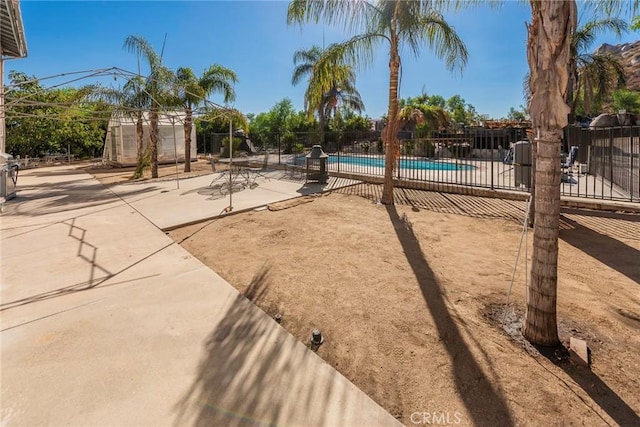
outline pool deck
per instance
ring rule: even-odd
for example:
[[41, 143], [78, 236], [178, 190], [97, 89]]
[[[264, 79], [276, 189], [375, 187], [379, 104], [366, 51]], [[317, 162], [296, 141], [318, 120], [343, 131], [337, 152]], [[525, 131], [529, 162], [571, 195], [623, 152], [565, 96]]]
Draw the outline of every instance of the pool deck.
[[[398, 179], [421, 182], [440, 183], [444, 185], [458, 185], [478, 187], [491, 189], [527, 192], [525, 185], [516, 175], [516, 171], [513, 165], [497, 161], [474, 159], [460, 159], [447, 158], [438, 160], [426, 159], [427, 162], [442, 163], [473, 167], [468, 169], [456, 168], [449, 170], [404, 168], [396, 175]], [[629, 195], [606, 179], [584, 173], [584, 167], [577, 162], [568, 175], [564, 175], [561, 184], [561, 195], [569, 197], [578, 197], [588, 199], [604, 200], [611, 199], [621, 201], [630, 201]], [[328, 168], [331, 173], [347, 176], [365, 176], [384, 177], [384, 168], [379, 166], [332, 162], [328, 162]], [[280, 162], [284, 164], [293, 162], [293, 155], [281, 155]], [[418, 157], [407, 159], [414, 160], [426, 160]], [[271, 155], [272, 161], [276, 157]], [[369, 158], [381, 158], [372, 156]]]

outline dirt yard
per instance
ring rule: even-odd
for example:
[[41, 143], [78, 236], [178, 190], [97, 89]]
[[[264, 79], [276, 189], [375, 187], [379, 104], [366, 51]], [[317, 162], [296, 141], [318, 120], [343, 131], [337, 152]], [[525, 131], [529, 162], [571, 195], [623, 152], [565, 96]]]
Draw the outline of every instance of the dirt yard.
[[592, 370], [573, 365], [562, 350], [544, 354], [526, 344], [517, 333], [525, 298], [524, 247], [516, 275], [506, 323], [511, 335], [502, 330], [503, 312], [522, 230], [525, 203], [398, 189], [396, 207], [386, 207], [372, 202], [380, 198], [380, 186], [362, 184], [322, 196], [277, 204], [266, 210], [234, 215], [172, 231], [169, 235], [271, 315], [281, 314], [283, 327], [309, 346], [312, 329], [319, 327], [326, 341], [316, 349], [317, 353], [406, 425], [435, 424], [517, 425], [640, 425], [640, 215], [563, 210], [559, 262], [559, 313], [561, 338], [567, 347], [570, 336], [586, 339], [592, 351]]

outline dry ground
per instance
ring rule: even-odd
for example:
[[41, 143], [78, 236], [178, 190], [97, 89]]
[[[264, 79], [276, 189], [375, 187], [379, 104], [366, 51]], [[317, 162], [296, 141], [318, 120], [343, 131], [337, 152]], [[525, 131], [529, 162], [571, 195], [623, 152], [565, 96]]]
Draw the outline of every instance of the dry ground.
[[[273, 206], [268, 210], [233, 215], [172, 231], [168, 234], [270, 314], [282, 314], [282, 326], [308, 346], [312, 328], [320, 328], [326, 340], [316, 352], [406, 425], [449, 422], [482, 425], [639, 425], [640, 401], [640, 221], [639, 215], [563, 210], [559, 265], [559, 310], [561, 340], [568, 345], [570, 335], [586, 339], [592, 350], [592, 370], [573, 366], [560, 351], [545, 356], [499, 327], [521, 235], [524, 203], [397, 189], [397, 207], [386, 207], [371, 202], [379, 198], [380, 186], [362, 184], [319, 197]], [[524, 308], [524, 264], [519, 262], [507, 324], [517, 332], [517, 320]]]
[[[102, 183], [106, 185], [111, 185], [120, 184], [124, 182], [131, 182], [146, 181], [150, 179], [151, 175], [150, 169], [145, 170], [144, 177], [137, 180], [131, 179], [136, 167], [115, 167], [100, 165], [89, 165], [83, 169], [92, 175]], [[184, 163], [178, 163], [177, 169], [179, 179], [198, 176], [212, 173], [211, 165], [209, 160], [199, 159], [191, 163], [191, 172], [187, 173], [184, 172]], [[176, 175], [176, 164], [164, 164], [158, 166], [158, 179], [175, 179]], [[223, 163], [216, 163], [216, 170], [225, 170], [228, 166]]]

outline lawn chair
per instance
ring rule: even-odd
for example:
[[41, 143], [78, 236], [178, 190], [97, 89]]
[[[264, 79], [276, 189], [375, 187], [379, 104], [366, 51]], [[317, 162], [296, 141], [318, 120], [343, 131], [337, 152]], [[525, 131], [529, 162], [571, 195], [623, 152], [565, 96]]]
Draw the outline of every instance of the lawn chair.
[[571, 182], [571, 177], [573, 173], [573, 168], [576, 161], [579, 150], [579, 146], [572, 146], [567, 157], [565, 162], [561, 163], [562, 179], [563, 182]]
[[514, 161], [514, 148], [513, 144], [511, 144], [505, 155], [503, 159], [501, 159], [503, 164], [509, 166], [509, 168], [504, 170], [498, 174], [502, 175], [512, 171], [515, 168], [513, 167]]
[[268, 151], [265, 151], [262, 165], [258, 168], [252, 167], [254, 168], [249, 168], [250, 173], [253, 175], [253, 182], [255, 182], [255, 179], [259, 176], [264, 178], [269, 181], [269, 177], [266, 174], [268, 166], [268, 163], [269, 155]]
[[210, 188], [216, 181], [217, 181], [222, 178], [225, 174], [224, 172], [218, 172], [216, 169], [215, 160], [213, 156], [210, 159], [210, 163], [212, 171], [214, 175], [213, 179], [209, 185]]

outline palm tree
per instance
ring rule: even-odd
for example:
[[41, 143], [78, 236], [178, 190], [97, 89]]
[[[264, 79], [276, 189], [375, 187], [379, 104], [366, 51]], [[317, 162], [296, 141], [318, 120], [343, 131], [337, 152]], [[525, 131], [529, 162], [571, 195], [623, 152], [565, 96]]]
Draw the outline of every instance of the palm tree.
[[440, 12], [434, 9], [432, 1], [379, 0], [374, 3], [366, 1], [340, 1], [294, 0], [288, 6], [288, 23], [316, 22], [321, 19], [330, 24], [339, 24], [359, 34], [344, 42], [330, 46], [324, 54], [321, 61], [334, 62], [357, 65], [367, 65], [372, 61], [374, 49], [378, 44], [388, 42], [389, 56], [388, 121], [383, 137], [386, 149], [385, 158], [385, 174], [382, 200], [382, 204], [393, 204], [393, 173], [395, 161], [399, 153], [397, 134], [398, 128], [398, 107], [399, 73], [401, 66], [400, 50], [405, 44], [417, 58], [423, 45], [433, 49], [438, 57], [445, 59], [447, 66], [451, 69], [465, 64], [467, 59], [467, 50], [453, 28], [449, 26]]
[[167, 90], [170, 85], [172, 74], [170, 70], [162, 65], [162, 60], [161, 56], [157, 54], [147, 40], [140, 36], [131, 35], [127, 37], [124, 43], [124, 48], [127, 50], [145, 58], [149, 67], [149, 74], [144, 80], [142, 91], [148, 96], [150, 113], [149, 115], [150, 127], [149, 152], [151, 160], [151, 168], [152, 178], [158, 178], [158, 155], [157, 151], [158, 135], [158, 114], [167, 95]]
[[535, 207], [534, 236], [531, 275], [525, 318], [522, 329], [523, 336], [534, 344], [551, 346], [559, 343], [556, 314], [558, 245], [560, 202], [560, 151], [563, 129], [568, 123], [569, 106], [567, 101], [571, 71], [570, 67], [572, 34], [576, 27], [576, 2], [563, 0], [545, 1], [531, 0], [532, 22], [528, 27], [527, 57], [530, 69], [530, 80], [529, 85], [531, 92], [529, 107], [533, 130], [537, 135], [537, 158], [535, 172]]
[[218, 64], [214, 64], [204, 71], [201, 77], [198, 78], [190, 68], [182, 67], [177, 69], [176, 74], [176, 81], [177, 97], [180, 103], [185, 110], [184, 132], [185, 144], [185, 161], [184, 172], [190, 172], [191, 134], [193, 119], [193, 109], [200, 105], [208, 96], [214, 92], [221, 92], [224, 96], [224, 103], [235, 101], [235, 92], [233, 86], [238, 81], [235, 72]]
[[326, 119], [336, 114], [339, 101], [352, 110], [362, 113], [364, 106], [361, 97], [355, 86], [355, 74], [351, 66], [345, 64], [323, 59], [324, 51], [319, 47], [314, 45], [310, 49], [295, 51], [293, 59], [295, 67], [291, 84], [296, 85], [305, 78], [309, 79], [304, 98], [304, 109], [310, 117], [315, 113], [318, 117], [320, 141], [324, 146], [324, 135]]
[[418, 131], [423, 134], [427, 131], [434, 130], [442, 130], [446, 128], [450, 125], [450, 117], [444, 108], [437, 106], [410, 102], [418, 100], [410, 98], [408, 101], [401, 100], [401, 105], [399, 113], [399, 129], [412, 132]]
[[628, 30], [628, 23], [620, 18], [609, 18], [591, 20], [576, 30], [573, 34], [571, 40], [571, 60], [570, 65], [572, 73], [572, 78], [569, 83], [568, 98], [571, 108], [571, 118], [575, 117], [577, 105], [581, 94], [585, 113], [592, 114], [592, 102], [596, 96], [601, 100], [605, 98], [615, 90], [624, 86], [626, 79], [623, 67], [612, 55], [605, 53], [587, 53], [599, 33], [612, 31], [618, 38]]

